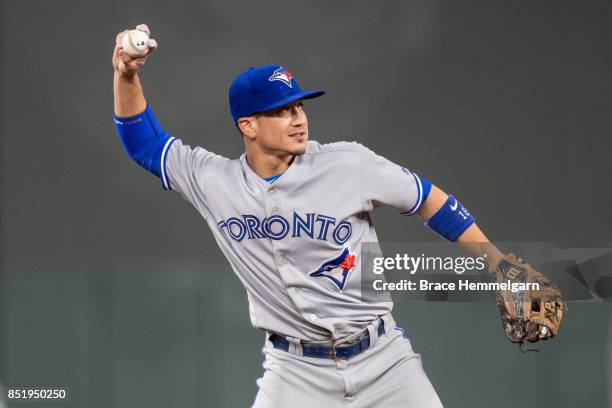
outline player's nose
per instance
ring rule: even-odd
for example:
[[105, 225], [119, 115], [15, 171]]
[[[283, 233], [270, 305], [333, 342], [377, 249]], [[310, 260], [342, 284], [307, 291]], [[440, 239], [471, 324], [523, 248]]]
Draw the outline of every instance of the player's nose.
[[292, 117], [292, 125], [295, 126], [305, 126], [307, 123], [307, 119], [306, 114], [304, 110], [301, 106], [294, 106], [291, 111]]

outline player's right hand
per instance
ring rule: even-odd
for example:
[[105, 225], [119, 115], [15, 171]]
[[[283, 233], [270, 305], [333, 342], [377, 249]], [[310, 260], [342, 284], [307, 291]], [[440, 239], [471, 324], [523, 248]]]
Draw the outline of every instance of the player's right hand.
[[[123, 30], [117, 34], [115, 47], [112, 59], [112, 63], [114, 71], [124, 78], [131, 78], [135, 76], [146, 62], [147, 57], [157, 48], [157, 43], [154, 39], [150, 38], [147, 43], [149, 50], [145, 56], [136, 58], [130, 57], [123, 49], [122, 43], [123, 37], [127, 34], [129, 30]], [[141, 24], [135, 28], [146, 33], [150, 36], [150, 32], [146, 24]]]

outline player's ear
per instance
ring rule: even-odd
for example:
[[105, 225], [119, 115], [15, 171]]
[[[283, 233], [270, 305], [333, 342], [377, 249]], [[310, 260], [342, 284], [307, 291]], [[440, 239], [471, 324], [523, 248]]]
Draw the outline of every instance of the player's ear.
[[241, 133], [246, 137], [250, 139], [254, 139], [256, 134], [256, 125], [253, 117], [244, 117], [239, 119], [237, 125]]

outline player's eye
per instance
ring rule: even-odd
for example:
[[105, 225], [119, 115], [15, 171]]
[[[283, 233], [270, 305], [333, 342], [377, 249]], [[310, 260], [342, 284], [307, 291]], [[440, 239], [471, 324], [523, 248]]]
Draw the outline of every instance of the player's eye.
[[289, 105], [284, 108], [286, 112], [290, 112], [291, 111], [295, 108], [298, 110], [302, 110], [303, 106], [304, 105], [302, 101], [300, 101], [294, 104], [290, 105]]
[[277, 115], [282, 116], [280, 115], [284, 116], [290, 114], [292, 110], [292, 107], [290, 106], [284, 106], [277, 111]]
[[295, 109], [302, 112], [303, 108], [303, 104], [304, 105], [302, 101], [299, 101], [299, 102], [287, 105], [279, 108], [275, 110], [270, 113], [272, 116], [287, 116], [291, 114], [294, 108]]

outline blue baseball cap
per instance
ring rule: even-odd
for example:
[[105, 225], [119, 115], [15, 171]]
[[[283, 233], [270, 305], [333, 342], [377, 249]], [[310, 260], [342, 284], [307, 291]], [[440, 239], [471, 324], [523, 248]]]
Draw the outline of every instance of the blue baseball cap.
[[258, 67], [251, 67], [238, 75], [231, 84], [229, 91], [229, 99], [230, 111], [233, 119], [236, 124], [239, 118], [274, 109], [301, 99], [309, 99], [324, 95], [324, 90], [301, 90], [296, 80], [291, 73], [279, 65], [266, 65]]

